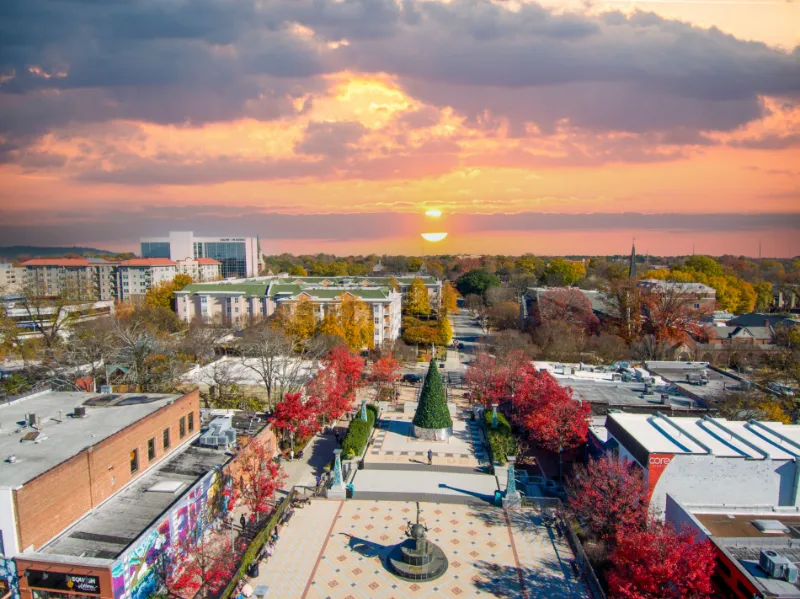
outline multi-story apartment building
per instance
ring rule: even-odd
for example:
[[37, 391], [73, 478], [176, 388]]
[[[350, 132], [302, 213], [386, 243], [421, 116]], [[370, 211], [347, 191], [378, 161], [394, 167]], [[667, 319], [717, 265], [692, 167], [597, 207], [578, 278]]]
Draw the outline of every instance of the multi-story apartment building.
[[221, 274], [222, 278], [239, 277], [252, 277], [257, 275], [261, 267], [261, 254], [259, 238], [249, 237], [195, 237], [193, 232], [181, 231], [171, 231], [167, 237], [153, 238], [144, 238], [140, 240], [142, 258], [166, 258], [175, 261], [190, 258], [210, 258], [221, 262]]
[[270, 316], [283, 305], [291, 311], [296, 303], [305, 299], [313, 304], [318, 322], [348, 295], [362, 301], [370, 308], [373, 325], [373, 341], [376, 346], [388, 341], [394, 341], [399, 337], [402, 315], [402, 296], [399, 292], [375, 285], [336, 285], [332, 280], [325, 284], [306, 283], [288, 280], [284, 277], [266, 280], [260, 279], [231, 282], [226, 281], [213, 284], [190, 285], [176, 293], [176, 309], [180, 318], [187, 322], [197, 319], [228, 322], [239, 325], [251, 318], [257, 319]]
[[117, 269], [117, 285], [119, 300], [124, 301], [142, 299], [152, 287], [172, 281], [177, 273], [177, 263], [167, 258], [137, 258], [120, 262]]
[[24, 286], [33, 293], [42, 296], [52, 296], [66, 294], [75, 299], [84, 300], [107, 300], [114, 299], [115, 287], [111, 280], [115, 264], [99, 260], [92, 260], [85, 258], [38, 258], [24, 262], [21, 266], [25, 268], [25, 277]]
[[221, 278], [221, 263], [211, 258], [187, 258], [185, 259], [176, 261], [177, 274], [184, 274], [192, 277], [194, 282], [207, 282], [216, 281]]
[[0, 295], [20, 292], [24, 286], [26, 269], [22, 267], [15, 267], [10, 263], [0, 263]]

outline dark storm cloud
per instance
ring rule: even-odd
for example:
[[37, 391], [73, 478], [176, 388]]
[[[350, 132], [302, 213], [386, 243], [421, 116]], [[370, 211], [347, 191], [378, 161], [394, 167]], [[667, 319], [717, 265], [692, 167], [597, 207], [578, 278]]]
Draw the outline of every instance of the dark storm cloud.
[[[796, 98], [800, 90], [800, 49], [788, 54], [759, 43], [743, 41], [715, 30], [703, 30], [649, 13], [589, 15], [553, 12], [533, 3], [513, 13], [486, 0], [456, 0], [450, 3], [379, 0], [205, 0], [160, 2], [153, 0], [11, 0], [0, 3], [0, 72], [16, 76], [0, 85], [0, 134], [3, 144], [24, 146], [42, 134], [70, 123], [127, 119], [195, 125], [244, 117], [274, 119], [297, 114], [292, 100], [327, 89], [320, 75], [343, 70], [392, 73], [412, 96], [439, 107], [450, 106], [476, 124], [496, 129], [498, 116], [509, 120], [513, 135], [524, 136], [528, 122], [547, 134], [563, 122], [595, 132], [621, 131], [634, 133], [677, 130], [695, 146], [704, 130], [730, 131], [765, 114], [760, 96]], [[293, 32], [296, 23], [316, 31], [315, 40]], [[349, 44], [334, 48], [324, 42], [348, 40]]]
[[[258, 235], [268, 239], [321, 239], [335, 241], [382, 239], [403, 235], [416, 235], [423, 225], [423, 217], [416, 214], [378, 213], [340, 214], [281, 214], [223, 205], [213, 206], [167, 206], [154, 210], [137, 212], [112, 210], [85, 212], [73, 211], [65, 215], [64, 222], [45, 226], [9, 225], [0, 224], [0, 237], [5, 245], [24, 244], [65, 245], [88, 240], [100, 243], [136, 243], [140, 237], [165, 233], [171, 229], [192, 230], [199, 234], [232, 235]], [[462, 234], [481, 231], [501, 232], [506, 231], [612, 231], [616, 230], [725, 232], [743, 232], [773, 229], [794, 229], [800, 231], [800, 214], [642, 214], [638, 213], [550, 214], [528, 212], [519, 214], [453, 215], [442, 223], [449, 230]], [[15, 217], [28, 222], [36, 222], [40, 217], [35, 213]], [[11, 222], [9, 218], [0, 211], [0, 223]]]

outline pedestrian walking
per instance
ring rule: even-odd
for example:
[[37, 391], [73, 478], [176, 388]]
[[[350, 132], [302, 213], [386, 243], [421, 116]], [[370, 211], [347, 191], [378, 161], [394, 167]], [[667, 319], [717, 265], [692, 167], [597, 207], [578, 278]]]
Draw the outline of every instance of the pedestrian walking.
[[431, 449], [429, 449], [428, 454], [428, 464], [429, 466], [432, 465], [433, 453]]
[[241, 514], [240, 519], [240, 523], [242, 530], [244, 530], [246, 526], [247, 520], [244, 514]]

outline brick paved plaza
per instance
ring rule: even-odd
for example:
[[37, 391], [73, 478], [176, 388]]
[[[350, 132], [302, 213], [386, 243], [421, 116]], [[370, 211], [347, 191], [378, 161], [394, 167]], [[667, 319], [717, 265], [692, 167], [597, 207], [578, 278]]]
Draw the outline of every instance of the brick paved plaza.
[[395, 501], [336, 501], [316, 500], [308, 507], [297, 510], [290, 524], [282, 530], [275, 554], [252, 585], [263, 584], [269, 587], [266, 599], [427, 599], [437, 597], [464, 599], [475, 597], [580, 599], [587, 596], [582, 584], [575, 578], [570, 565], [571, 553], [564, 540], [550, 532], [533, 511], [504, 511], [494, 507], [444, 504], [421, 504], [422, 520], [429, 528], [428, 538], [444, 550], [450, 562], [448, 572], [433, 582], [411, 583], [395, 577], [382, 565], [392, 546], [403, 540], [407, 522], [415, 518], [415, 504]]

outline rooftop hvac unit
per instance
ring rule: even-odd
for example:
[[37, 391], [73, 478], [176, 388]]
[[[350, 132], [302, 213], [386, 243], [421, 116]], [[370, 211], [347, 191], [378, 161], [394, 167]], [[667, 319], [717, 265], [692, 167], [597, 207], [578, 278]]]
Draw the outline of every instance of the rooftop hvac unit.
[[668, 405], [669, 403], [669, 395], [667, 394], [661, 394], [660, 399], [660, 403], [663, 405]]
[[30, 413], [26, 414], [26, 419], [27, 425], [32, 427], [36, 425], [36, 417], [35, 413]]
[[86, 407], [84, 406], [77, 406], [74, 408], [73, 417], [76, 418], [85, 418], [87, 414], [86, 411]]
[[795, 585], [798, 581], [798, 567], [794, 563], [790, 562], [787, 567], [786, 572], [786, 580], [790, 583]]
[[797, 577], [797, 569], [789, 559], [773, 550], [761, 550], [759, 558], [759, 566], [771, 577], [781, 579], [786, 579], [789, 574], [790, 566], [794, 567], [795, 572], [793, 576]]
[[210, 422], [207, 430], [200, 436], [199, 443], [201, 446], [214, 447], [227, 447], [233, 444], [236, 439], [236, 433], [232, 426], [230, 417], [217, 417]]

